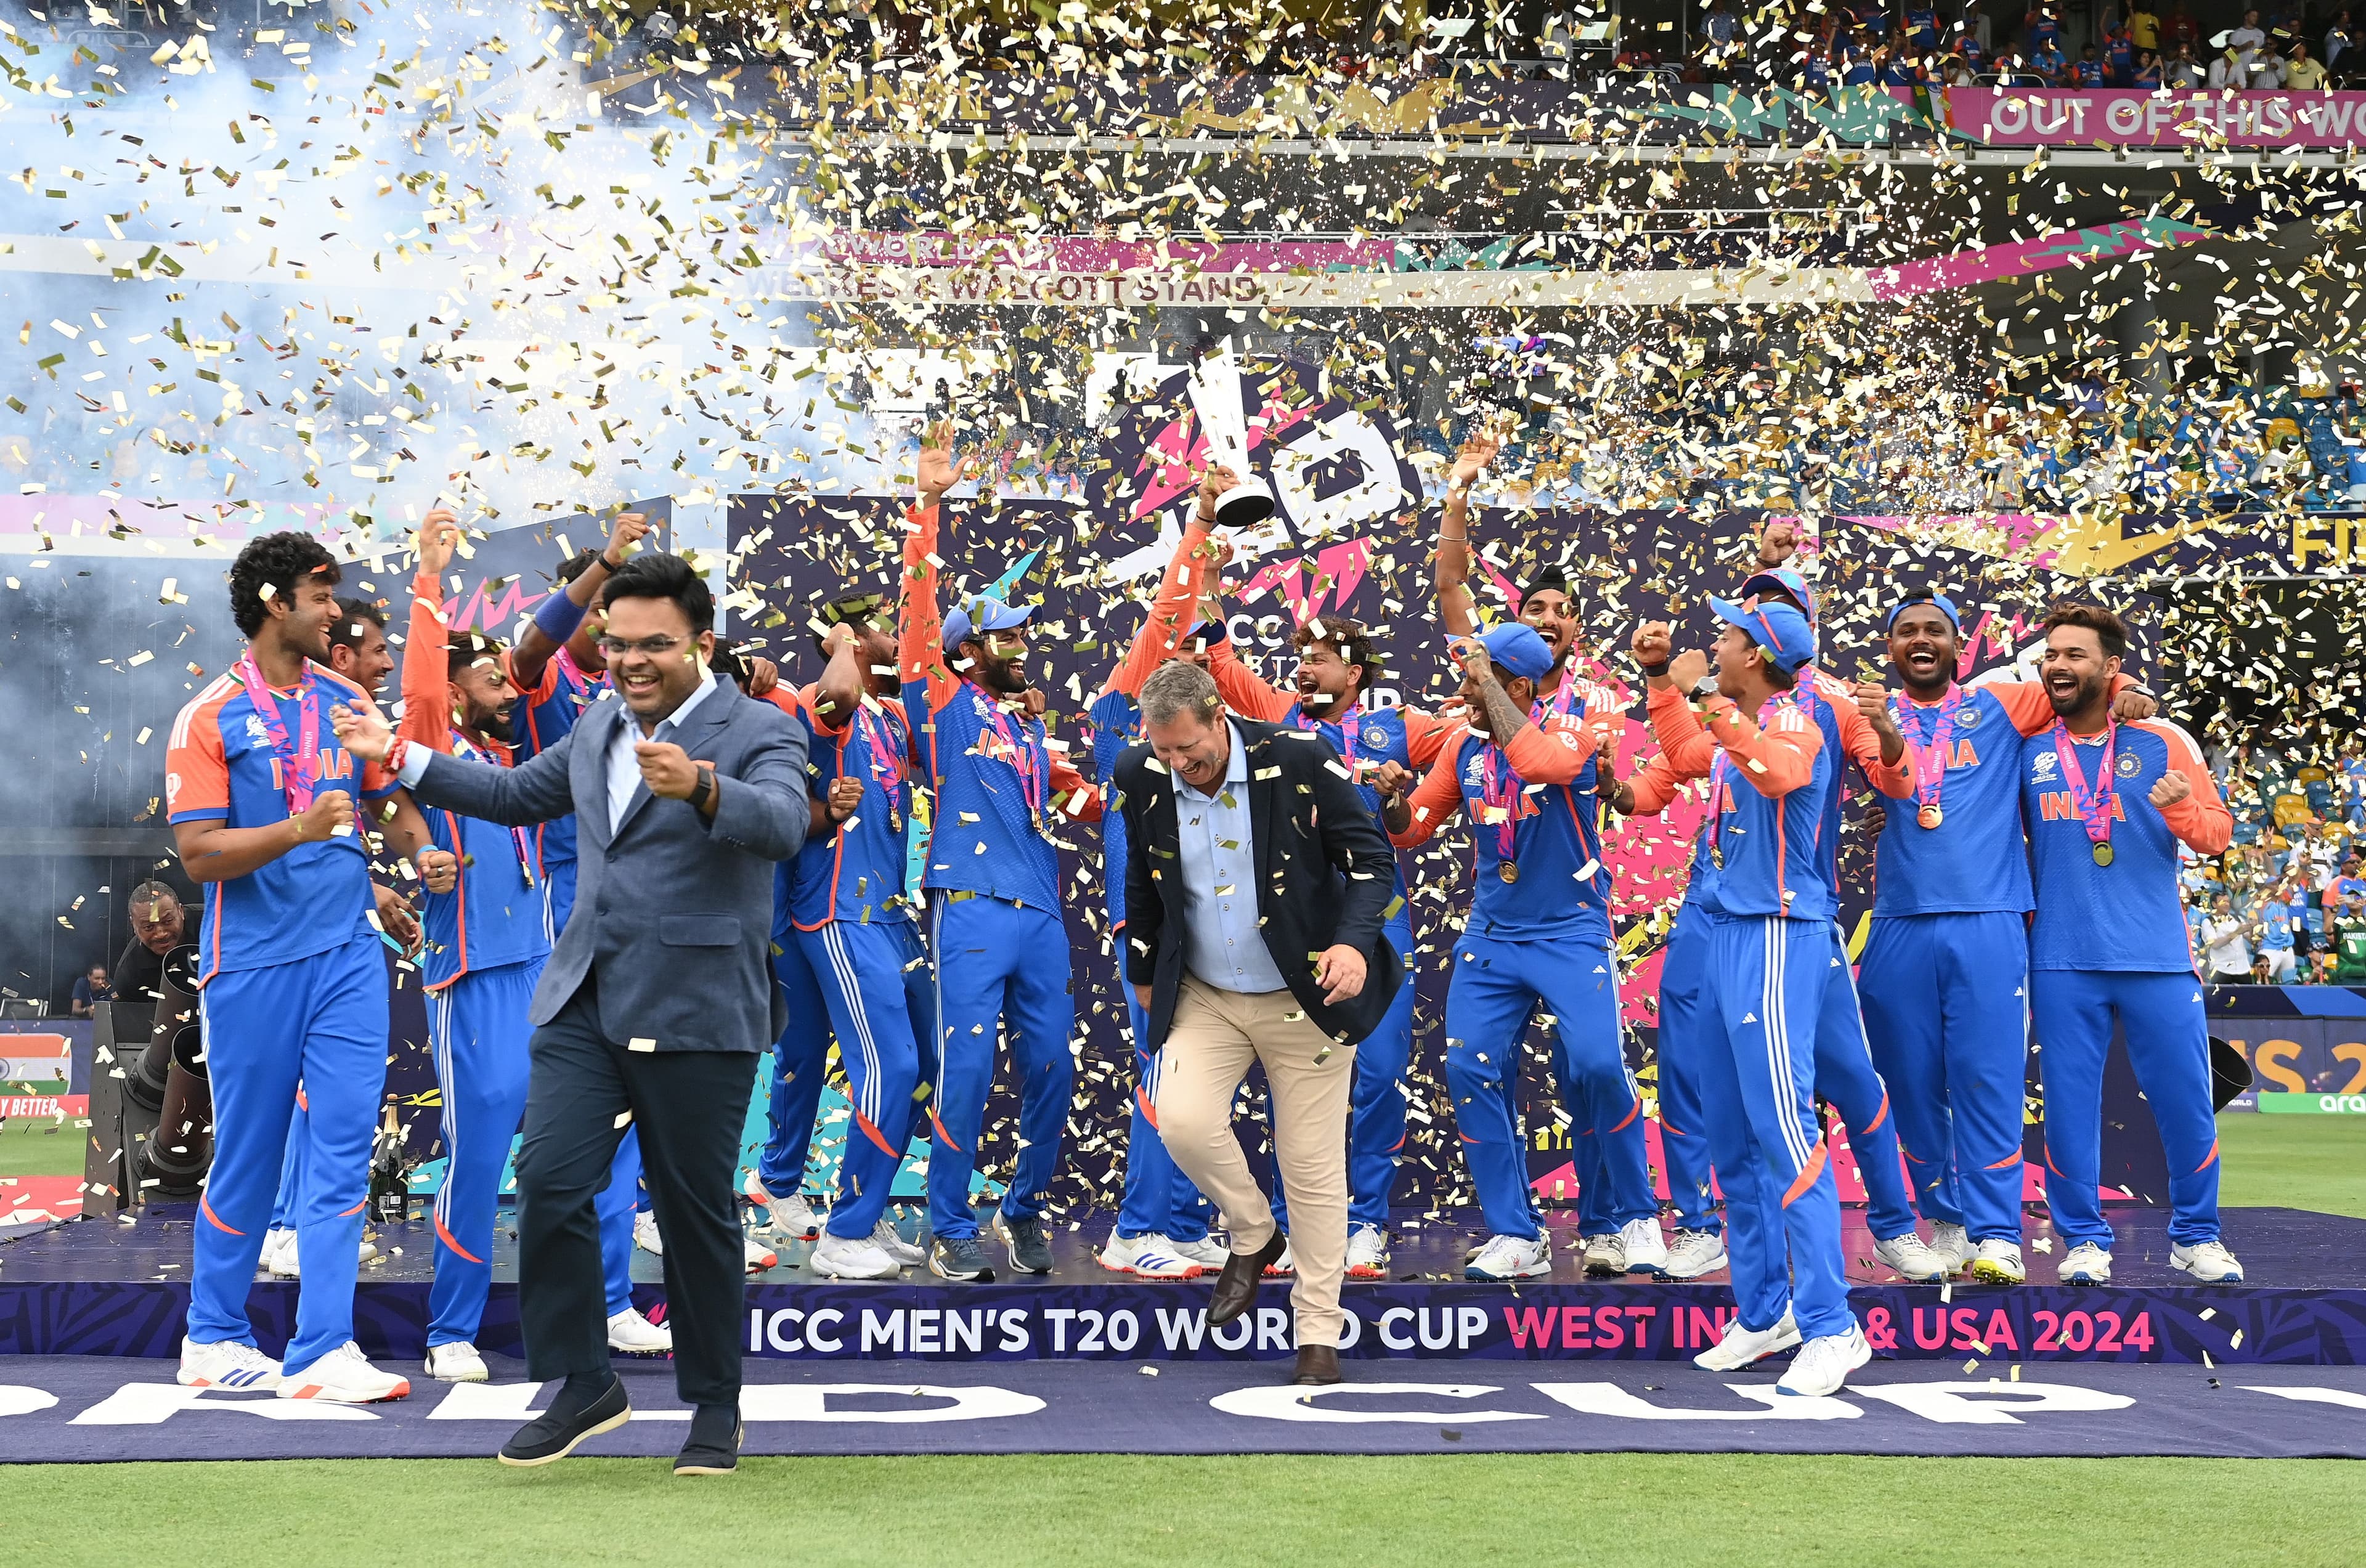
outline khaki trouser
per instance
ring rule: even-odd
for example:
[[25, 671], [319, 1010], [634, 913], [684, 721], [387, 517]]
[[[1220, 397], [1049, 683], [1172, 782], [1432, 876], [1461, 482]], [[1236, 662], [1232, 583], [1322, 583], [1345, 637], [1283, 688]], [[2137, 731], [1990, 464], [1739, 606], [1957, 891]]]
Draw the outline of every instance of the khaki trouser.
[[1274, 1226], [1268, 1196], [1258, 1188], [1232, 1127], [1232, 1102], [1253, 1060], [1263, 1063], [1269, 1087], [1277, 1167], [1289, 1195], [1295, 1277], [1292, 1297], [1298, 1345], [1336, 1345], [1344, 1323], [1338, 1298], [1345, 1268], [1349, 1197], [1345, 1139], [1356, 1050], [1326, 1036], [1288, 990], [1254, 996], [1216, 988], [1186, 975], [1160, 1059], [1156, 1103], [1159, 1134], [1177, 1166], [1222, 1210], [1234, 1253], [1254, 1252], [1270, 1238]]

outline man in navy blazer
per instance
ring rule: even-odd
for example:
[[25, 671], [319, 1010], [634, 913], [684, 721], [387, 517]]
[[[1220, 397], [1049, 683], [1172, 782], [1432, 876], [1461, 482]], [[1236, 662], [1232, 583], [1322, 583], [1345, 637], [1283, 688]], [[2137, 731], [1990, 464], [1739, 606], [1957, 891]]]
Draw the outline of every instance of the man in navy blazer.
[[520, 1310], [530, 1378], [568, 1380], [545, 1415], [521, 1430], [499, 1455], [506, 1464], [546, 1464], [629, 1418], [625, 1390], [610, 1367], [595, 1199], [625, 1125], [637, 1125], [660, 1234], [679, 1393], [695, 1410], [677, 1473], [718, 1473], [737, 1467], [744, 1257], [732, 1180], [757, 1059], [787, 1021], [769, 960], [775, 863], [799, 852], [809, 822], [805, 731], [774, 705], [749, 699], [707, 669], [714, 644], [712, 593], [686, 561], [655, 552], [636, 557], [608, 578], [603, 636], [612, 687], [560, 744], [511, 771], [400, 747], [376, 712], [338, 711], [336, 731], [356, 755], [386, 759], [422, 803], [517, 827], [575, 814], [581, 852], [574, 908], [534, 996], [531, 1077], [518, 1161]]

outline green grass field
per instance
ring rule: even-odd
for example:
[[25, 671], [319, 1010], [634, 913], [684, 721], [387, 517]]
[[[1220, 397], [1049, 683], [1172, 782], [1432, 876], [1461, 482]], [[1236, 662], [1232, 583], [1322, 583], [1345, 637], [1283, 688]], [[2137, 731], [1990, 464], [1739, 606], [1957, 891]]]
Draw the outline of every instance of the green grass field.
[[[2337, 1519], [2361, 1472], [2345, 1461], [2027, 1460], [1581, 1454], [1558, 1456], [1137, 1458], [1133, 1456], [751, 1460], [731, 1479], [676, 1482], [660, 1461], [580, 1460], [526, 1475], [486, 1460], [23, 1466], [10, 1472], [6, 1560], [60, 1568], [116, 1563], [163, 1539], [204, 1540], [209, 1559], [278, 1568], [379, 1562], [416, 1568], [518, 1562], [936, 1563], [1118, 1568], [1132, 1564], [1489, 1563], [1705, 1565], [1955, 1564], [2077, 1561], [2085, 1568], [2351, 1564], [2359, 1551]], [[2366, 1118], [2235, 1116], [2220, 1120], [2226, 1205], [2300, 1207], [2366, 1217]], [[0, 1132], [0, 1172], [78, 1169], [78, 1142], [15, 1126]]]
[[86, 1129], [76, 1127], [71, 1118], [62, 1123], [51, 1119], [10, 1118], [0, 1129], [0, 1178], [25, 1176], [79, 1176], [84, 1168], [84, 1152]]
[[354, 1461], [16, 1468], [9, 1476], [8, 1560], [56, 1568], [115, 1564], [162, 1541], [203, 1542], [207, 1561], [291, 1568], [369, 1562], [416, 1568], [529, 1562], [854, 1565], [1266, 1565], [1635, 1564], [1762, 1568], [2068, 1562], [2117, 1568], [2354, 1564], [2355, 1540], [2336, 1521], [2360, 1472], [2344, 1461], [1935, 1460], [1608, 1455], [1436, 1458], [921, 1458], [749, 1461], [735, 1477], [675, 1481], [660, 1461], [582, 1460], [524, 1474], [485, 1461]]

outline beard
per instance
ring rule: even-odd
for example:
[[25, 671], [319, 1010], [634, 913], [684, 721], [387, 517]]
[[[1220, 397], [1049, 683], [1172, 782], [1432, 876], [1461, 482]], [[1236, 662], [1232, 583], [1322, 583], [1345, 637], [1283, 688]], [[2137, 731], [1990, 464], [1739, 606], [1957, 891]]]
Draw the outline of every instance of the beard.
[[513, 709], [502, 708], [486, 711], [475, 716], [473, 726], [482, 736], [505, 745], [513, 744], [514, 740]]
[[1023, 662], [1018, 660], [999, 660], [981, 655], [978, 660], [975, 678], [979, 685], [998, 695], [1012, 696], [1028, 690], [1028, 681]]
[[2099, 673], [2079, 680], [2072, 692], [2067, 694], [2060, 693], [2050, 681], [2046, 687], [2049, 701], [2057, 716], [2066, 716], [2090, 707], [2109, 693], [2109, 676]]

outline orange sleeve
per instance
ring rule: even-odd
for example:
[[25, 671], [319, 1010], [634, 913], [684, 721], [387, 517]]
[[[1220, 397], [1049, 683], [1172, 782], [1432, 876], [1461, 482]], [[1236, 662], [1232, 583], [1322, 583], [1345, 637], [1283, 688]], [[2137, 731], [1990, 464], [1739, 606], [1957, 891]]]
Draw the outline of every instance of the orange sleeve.
[[1176, 655], [1190, 625], [1193, 609], [1202, 593], [1208, 560], [1204, 548], [1210, 531], [1197, 523], [1195, 514], [1165, 572], [1151, 608], [1130, 648], [1110, 676], [1104, 689], [1137, 696], [1142, 682], [1159, 666]]
[[1503, 750], [1517, 776], [1526, 784], [1570, 784], [1578, 778], [1594, 754], [1584, 747], [1591, 731], [1582, 724], [1563, 726], [1549, 732], [1543, 726], [1529, 724], [1515, 733]]
[[1853, 694], [1845, 704], [1836, 699], [1830, 692], [1818, 692], [1820, 697], [1832, 703], [1841, 731], [1842, 750], [1876, 791], [1894, 798], [1910, 798], [1914, 792], [1914, 774], [1910, 750], [1902, 750], [1898, 762], [1893, 765], [1883, 761], [1879, 733], [1854, 703]]
[[1786, 705], [1777, 710], [1774, 721], [1763, 728], [1728, 698], [1719, 696], [1710, 700], [1707, 730], [1718, 745], [1740, 763], [1740, 775], [1765, 798], [1778, 798], [1810, 784], [1821, 741], [1821, 729], [1796, 708]]
[[1087, 822], [1098, 822], [1104, 815], [1104, 800], [1098, 787], [1085, 779], [1079, 771], [1061, 753], [1048, 753], [1052, 804], [1069, 818]]
[[1431, 766], [1444, 749], [1449, 737], [1463, 729], [1459, 721], [1450, 721], [1407, 707], [1399, 707], [1405, 732], [1410, 766], [1417, 770], [1425, 770]]
[[515, 671], [515, 649], [513, 645], [502, 653], [502, 668], [519, 692], [521, 703], [536, 704], [547, 701], [555, 694], [558, 679], [557, 660], [545, 660], [538, 682], [531, 689], [518, 680]]
[[1426, 842], [1452, 816], [1462, 802], [1458, 773], [1459, 747], [1442, 750], [1410, 797], [1410, 821], [1404, 832], [1391, 832], [1391, 842], [1398, 847], [1412, 848]]
[[1679, 782], [1708, 776], [1717, 745], [1701, 727], [1688, 702], [1673, 686], [1651, 690], [1646, 705], [1651, 730], [1672, 776]]
[[1632, 808], [1623, 815], [1633, 817], [1655, 815], [1663, 810], [1681, 792], [1685, 781], [1678, 776], [1663, 758], [1656, 758], [1640, 772], [1628, 781], [1634, 796]]
[[227, 818], [229, 809], [229, 778], [220, 727], [220, 710], [227, 696], [201, 696], [186, 708], [175, 723], [167, 753], [165, 807], [169, 822]]
[[2182, 842], [2202, 855], [2221, 855], [2231, 842], [2233, 820], [2203, 759], [2181, 729], [2155, 729], [2167, 742], [2169, 770], [2184, 774], [2191, 789], [2186, 799], [2159, 809], [2164, 821]]
[[404, 711], [397, 730], [405, 739], [445, 755], [452, 754], [449, 682], [448, 625], [442, 609], [441, 583], [435, 575], [422, 570], [415, 575], [400, 679]]
[[1239, 716], [1265, 722], [1281, 722], [1296, 701], [1259, 678], [1239, 659], [1228, 640], [1211, 647], [1211, 672], [1227, 708]]
[[907, 508], [907, 519], [913, 526], [904, 544], [898, 624], [899, 679], [907, 685], [925, 680], [929, 712], [941, 712], [952, 700], [960, 683], [944, 661], [942, 644], [942, 617], [938, 591], [940, 569], [932, 560], [939, 543], [941, 506], [922, 511], [918, 506]]

